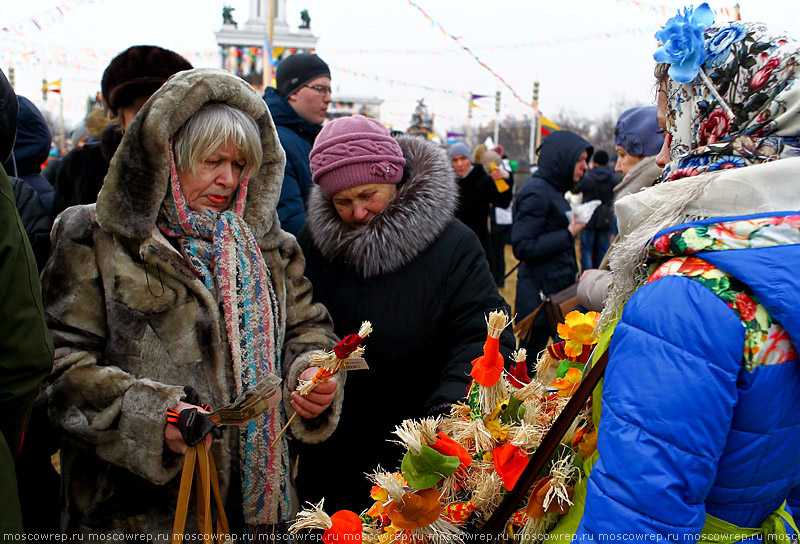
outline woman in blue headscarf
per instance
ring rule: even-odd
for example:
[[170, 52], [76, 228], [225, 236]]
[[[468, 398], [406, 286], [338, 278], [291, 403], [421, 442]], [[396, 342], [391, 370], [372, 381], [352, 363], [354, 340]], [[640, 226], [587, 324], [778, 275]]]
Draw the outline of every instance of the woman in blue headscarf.
[[624, 534], [631, 540], [708, 541], [729, 542], [768, 538], [796, 531], [790, 517], [792, 495], [800, 481], [800, 362], [795, 347], [800, 339], [800, 277], [796, 272], [800, 259], [800, 146], [800, 44], [759, 24], [737, 22], [713, 28], [707, 4], [674, 17], [656, 37], [665, 45], [657, 53], [659, 121], [667, 136], [658, 161], [665, 168], [664, 183], [621, 199], [617, 204], [621, 237], [610, 258], [615, 280], [599, 326], [601, 337], [595, 359], [607, 349], [610, 355], [602, 390], [595, 393], [594, 420], [598, 427], [597, 450], [584, 461], [589, 483], [576, 487], [575, 505], [561, 522], [560, 532], [578, 529], [576, 537], [602, 539], [604, 534]]

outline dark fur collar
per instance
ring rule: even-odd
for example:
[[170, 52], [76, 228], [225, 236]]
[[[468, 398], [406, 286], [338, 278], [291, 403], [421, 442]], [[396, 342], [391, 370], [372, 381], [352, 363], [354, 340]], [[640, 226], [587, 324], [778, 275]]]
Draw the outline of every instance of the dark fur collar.
[[260, 126], [264, 158], [259, 172], [249, 183], [245, 218], [257, 240], [279, 229], [276, 210], [283, 176], [285, 156], [266, 105], [254, 89], [242, 79], [218, 69], [202, 68], [178, 73], [167, 81], [146, 103], [126, 132], [112, 160], [97, 202], [98, 223], [106, 232], [139, 241], [148, 238], [155, 227], [156, 216], [167, 191], [170, 165], [168, 140], [181, 125], [206, 102], [225, 102], [251, 115]]
[[365, 279], [395, 271], [412, 261], [438, 238], [452, 219], [458, 200], [458, 188], [452, 167], [445, 151], [434, 144], [418, 137], [401, 136], [397, 138], [407, 162], [408, 179], [399, 186], [396, 197], [384, 210], [369, 223], [360, 227], [351, 227], [341, 220], [333, 204], [315, 184], [309, 195], [306, 224], [314, 246], [327, 258], [342, 257]]

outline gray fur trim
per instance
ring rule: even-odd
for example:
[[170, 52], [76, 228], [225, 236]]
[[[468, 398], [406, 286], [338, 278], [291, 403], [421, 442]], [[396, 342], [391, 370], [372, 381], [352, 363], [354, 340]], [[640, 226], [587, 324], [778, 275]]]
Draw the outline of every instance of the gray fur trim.
[[355, 227], [345, 224], [339, 216], [331, 200], [315, 185], [309, 195], [307, 209], [307, 227], [314, 245], [328, 260], [338, 256], [349, 263], [365, 279], [396, 271], [411, 262], [437, 239], [452, 219], [458, 202], [458, 188], [453, 170], [445, 150], [419, 137], [399, 136], [397, 140], [407, 161], [408, 179], [399, 186], [396, 197], [382, 212], [366, 225]]
[[250, 85], [240, 78], [220, 69], [202, 68], [178, 73], [169, 79], [147, 102], [127, 130], [117, 151], [112, 160], [97, 202], [98, 223], [107, 232], [131, 239], [142, 240], [150, 236], [161, 204], [167, 192], [170, 167], [168, 142], [170, 137], [206, 102], [224, 102], [240, 109], [253, 117], [260, 127], [264, 157], [258, 174], [249, 181], [245, 218], [257, 240], [278, 227], [276, 208], [283, 177], [285, 155], [280, 143], [271, 117], [264, 101]]

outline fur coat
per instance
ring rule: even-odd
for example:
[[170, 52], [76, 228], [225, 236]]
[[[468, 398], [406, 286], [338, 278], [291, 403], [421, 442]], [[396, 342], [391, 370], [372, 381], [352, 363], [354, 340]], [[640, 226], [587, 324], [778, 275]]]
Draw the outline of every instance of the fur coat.
[[[193, 386], [203, 401], [215, 408], [233, 401], [235, 390], [230, 351], [219, 301], [156, 226], [156, 216], [167, 191], [170, 165], [168, 138], [207, 101], [225, 102], [253, 116], [260, 128], [264, 157], [259, 172], [250, 181], [244, 218], [258, 242], [279, 303], [275, 326], [279, 328], [284, 385], [284, 406], [259, 417], [286, 417], [292, 414], [287, 398], [313, 349], [330, 348], [335, 342], [329, 315], [323, 305], [312, 302], [310, 283], [304, 277], [304, 259], [294, 237], [281, 230], [276, 212], [285, 158], [266, 105], [247, 83], [224, 72], [200, 68], [173, 76], [145, 105], [127, 131], [112, 161], [97, 203], [69, 208], [58, 219], [53, 229], [54, 250], [42, 277], [46, 314], [56, 348], [56, 365], [44, 391], [50, 419], [63, 431], [62, 466], [65, 496], [61, 527], [68, 532], [164, 533], [171, 529], [183, 459], [164, 446], [165, 411], [184, 397], [184, 386]], [[232, 525], [241, 514], [240, 449], [237, 428], [225, 427], [212, 446], [226, 509]], [[326, 439], [338, 421], [341, 391], [332, 409], [311, 421], [300, 418], [290, 428], [295, 438], [314, 442]]]
[[[339, 336], [357, 328], [362, 320], [371, 320], [374, 330], [364, 342], [368, 370], [349, 372], [340, 425], [325, 445], [303, 445], [299, 457], [298, 487], [302, 501], [317, 501], [324, 496], [328, 512], [343, 507], [358, 512], [369, 505], [370, 483], [364, 475], [380, 465], [385, 469], [394, 470], [400, 459], [400, 449], [390, 442], [394, 430], [404, 419], [419, 418], [448, 409], [453, 402], [463, 399], [470, 381], [471, 362], [481, 354], [487, 333], [485, 316], [494, 309], [509, 309], [497, 290], [477, 236], [453, 216], [458, 196], [455, 175], [444, 151], [421, 137], [397, 137], [406, 161], [406, 171], [393, 200], [367, 224], [352, 228], [341, 220], [332, 202], [315, 184], [309, 198], [307, 224], [298, 238], [308, 261], [307, 274], [314, 284], [315, 294], [331, 312]], [[499, 342], [507, 361], [515, 343], [509, 328]], [[316, 475], [315, 467], [334, 458], [335, 467], [322, 482]]]

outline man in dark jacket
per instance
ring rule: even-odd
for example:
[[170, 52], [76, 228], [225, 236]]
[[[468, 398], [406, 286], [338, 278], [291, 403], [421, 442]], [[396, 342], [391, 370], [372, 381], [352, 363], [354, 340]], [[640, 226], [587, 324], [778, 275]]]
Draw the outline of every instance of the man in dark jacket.
[[20, 178], [36, 191], [47, 213], [51, 214], [55, 192], [53, 185], [41, 174], [41, 165], [47, 160], [51, 145], [51, 134], [42, 114], [31, 101], [24, 97], [18, 95], [19, 109], [16, 138], [11, 156], [6, 160], [3, 166], [9, 176]]
[[[348, 373], [345, 384], [340, 426], [325, 443], [300, 451], [298, 486], [301, 500], [317, 501], [324, 496], [331, 512], [344, 507], [358, 512], [370, 504], [370, 484], [364, 475], [380, 465], [386, 469], [396, 469], [400, 449], [389, 441], [393, 430], [405, 419], [443, 413], [454, 401], [463, 400], [470, 381], [471, 362], [480, 355], [487, 336], [485, 317], [492, 310], [509, 308], [496, 289], [484, 254], [474, 233], [452, 217], [457, 204], [457, 185], [446, 153], [434, 144], [416, 136], [400, 136], [395, 142], [380, 122], [355, 115], [328, 123], [317, 139], [310, 159], [315, 184], [309, 196], [307, 223], [298, 238], [307, 260], [306, 275], [314, 284], [314, 296], [329, 309], [340, 338], [357, 330], [363, 320], [370, 320], [374, 330], [364, 342], [368, 370]], [[507, 328], [499, 341], [507, 362], [515, 340]]]
[[583, 202], [588, 202], [592, 200], [600, 200], [601, 204], [595, 211], [580, 234], [581, 244], [581, 270], [586, 270], [598, 267], [610, 245], [612, 234], [614, 190], [617, 180], [613, 170], [608, 165], [609, 156], [605, 150], [597, 150], [594, 155], [590, 164], [590, 168], [577, 185], [576, 191], [583, 193]]
[[[14, 202], [11, 186], [4, 169], [0, 168], [0, 264], [0, 412], [2, 416], [0, 420], [0, 534], [22, 535], [23, 529], [15, 469], [15, 460], [20, 450], [28, 417], [41, 382], [51, 370], [53, 359], [53, 347], [49, 332], [45, 324], [41, 300], [41, 290], [33, 254]], [[0, 70], [0, 160], [4, 161], [10, 155], [14, 140], [18, 108], [17, 99], [5, 75]]]
[[122, 138], [122, 134], [149, 97], [172, 75], [180, 71], [191, 69], [192, 65], [177, 53], [155, 46], [142, 45], [128, 48], [113, 59], [106, 68], [102, 76], [101, 91], [104, 106], [112, 121], [102, 134], [100, 142], [87, 144], [73, 150], [63, 158], [56, 173], [54, 185], [56, 194], [52, 212], [53, 218], [68, 207], [81, 204], [90, 204], [96, 201], [110, 162]]
[[298, 53], [281, 60], [276, 70], [276, 88], [267, 87], [264, 97], [278, 132], [280, 142], [286, 154], [286, 168], [277, 210], [282, 229], [297, 236], [306, 219], [306, 200], [312, 184], [309, 166], [309, 153], [327, 115], [327, 109], [331, 101], [331, 80], [328, 65], [315, 54]]
[[[523, 184], [516, 197], [511, 238], [513, 253], [521, 262], [518, 273], [515, 311], [520, 321], [534, 311], [542, 301], [541, 294], [547, 296], [566, 288], [576, 281], [578, 269], [575, 255], [574, 238], [586, 224], [568, 220], [566, 213], [571, 207], [564, 197], [564, 193], [572, 188], [588, 169], [587, 160], [593, 153], [593, 148], [585, 139], [570, 131], [555, 131], [546, 138], [540, 148], [537, 173]], [[520, 346], [528, 349], [529, 361], [536, 361], [535, 355], [545, 347], [551, 334], [544, 311], [540, 311], [533, 323], [528, 340], [520, 340]]]
[[[500, 193], [492, 176], [488, 174], [481, 163], [472, 163], [470, 149], [466, 144], [459, 142], [449, 147], [448, 152], [458, 183], [459, 201], [455, 216], [473, 231], [478, 236], [488, 260], [490, 254], [488, 222], [490, 205], [500, 208], [506, 208], [511, 202], [514, 192], [509, 188]], [[507, 180], [509, 174], [502, 170]]]

